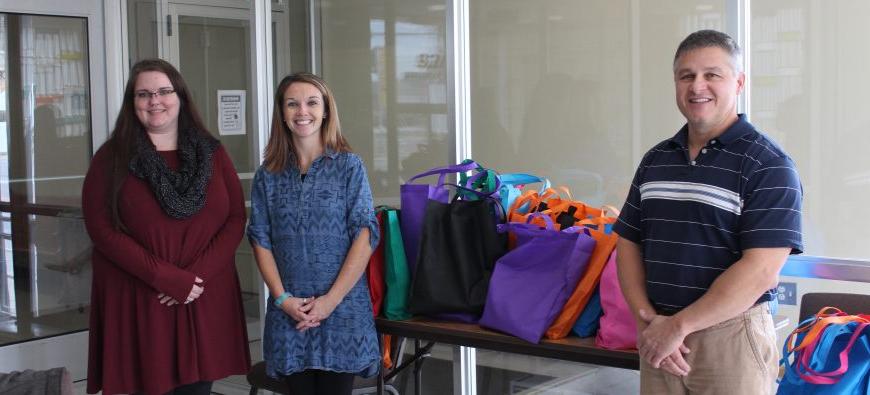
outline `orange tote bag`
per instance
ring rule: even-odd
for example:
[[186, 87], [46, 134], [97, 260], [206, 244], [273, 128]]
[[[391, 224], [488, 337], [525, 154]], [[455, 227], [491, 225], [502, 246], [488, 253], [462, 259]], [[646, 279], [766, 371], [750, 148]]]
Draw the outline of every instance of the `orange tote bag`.
[[587, 228], [592, 236], [596, 241], [596, 245], [590, 257], [586, 271], [562, 310], [545, 334], [546, 339], [560, 339], [566, 337], [588, 302], [600, 280], [601, 275], [610, 255], [615, 248], [619, 236], [613, 232], [605, 233], [604, 228], [615, 222], [616, 218], [603, 216], [576, 222], [577, 225], [597, 225], [598, 229]]

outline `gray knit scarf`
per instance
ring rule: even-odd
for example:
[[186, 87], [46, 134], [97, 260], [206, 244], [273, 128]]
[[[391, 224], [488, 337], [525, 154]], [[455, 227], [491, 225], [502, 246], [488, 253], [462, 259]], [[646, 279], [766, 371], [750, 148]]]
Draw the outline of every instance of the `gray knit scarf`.
[[135, 176], [148, 182], [163, 211], [172, 218], [185, 219], [197, 213], [205, 204], [206, 189], [212, 175], [212, 157], [213, 153], [220, 143], [215, 139], [211, 139], [201, 135], [193, 130], [185, 132], [180, 132], [178, 140], [178, 151], [180, 159], [180, 165], [177, 171], [170, 170], [165, 161], [157, 152], [152, 142], [147, 138], [145, 133], [140, 133], [137, 138], [136, 152], [130, 162], [129, 169]]

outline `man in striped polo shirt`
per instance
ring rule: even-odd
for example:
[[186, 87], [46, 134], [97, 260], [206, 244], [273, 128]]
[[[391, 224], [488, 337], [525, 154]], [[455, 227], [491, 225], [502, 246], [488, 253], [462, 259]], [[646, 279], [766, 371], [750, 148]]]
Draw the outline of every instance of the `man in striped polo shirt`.
[[641, 358], [641, 392], [645, 394], [763, 394], [771, 392], [778, 370], [776, 337], [768, 302], [775, 300], [778, 275], [789, 254], [801, 253], [801, 184], [793, 161], [777, 144], [756, 129], [736, 111], [737, 99], [744, 86], [741, 51], [732, 38], [720, 31], [702, 30], [689, 35], [678, 47], [673, 64], [677, 106], [688, 122], [675, 135], [652, 148], [642, 159], [632, 183], [628, 197], [614, 230], [620, 235], [617, 251], [619, 277], [624, 295], [636, 317], [638, 328], [638, 347]]

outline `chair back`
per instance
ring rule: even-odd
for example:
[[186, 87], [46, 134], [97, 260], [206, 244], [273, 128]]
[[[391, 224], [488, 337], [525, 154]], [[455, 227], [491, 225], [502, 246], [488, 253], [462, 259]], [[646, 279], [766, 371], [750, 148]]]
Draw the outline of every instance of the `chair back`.
[[807, 293], [802, 296], [800, 307], [800, 315], [799, 319], [802, 320], [816, 313], [821, 309], [828, 306], [836, 307], [849, 314], [870, 314], [870, 295], [861, 294], [839, 293]]

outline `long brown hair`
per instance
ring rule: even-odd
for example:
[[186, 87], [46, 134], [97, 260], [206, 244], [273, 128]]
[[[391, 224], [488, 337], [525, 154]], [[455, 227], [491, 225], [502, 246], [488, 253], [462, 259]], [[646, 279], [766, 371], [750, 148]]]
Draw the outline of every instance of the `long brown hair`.
[[134, 91], [139, 74], [152, 71], [165, 74], [170, 81], [180, 103], [178, 121], [178, 134], [194, 131], [206, 139], [214, 139], [205, 126], [199, 113], [191, 99], [190, 91], [180, 74], [171, 64], [161, 59], [146, 59], [138, 62], [132, 67], [125, 89], [121, 108], [111, 134], [104, 145], [108, 148], [111, 158], [109, 173], [110, 179], [108, 200], [114, 227], [119, 230], [126, 230], [120, 218], [119, 207], [120, 191], [125, 179], [129, 174], [129, 164], [136, 150], [136, 139], [139, 134], [148, 133], [136, 114], [134, 100]]
[[323, 97], [325, 108], [325, 118], [321, 126], [320, 136], [323, 147], [338, 152], [350, 152], [351, 148], [341, 133], [340, 124], [337, 107], [333, 94], [323, 79], [313, 74], [305, 72], [290, 74], [283, 78], [275, 91], [270, 136], [264, 152], [263, 166], [272, 173], [283, 171], [289, 165], [296, 165], [296, 153], [290, 130], [283, 120], [284, 94], [292, 83], [299, 82], [311, 84], [319, 90]]

